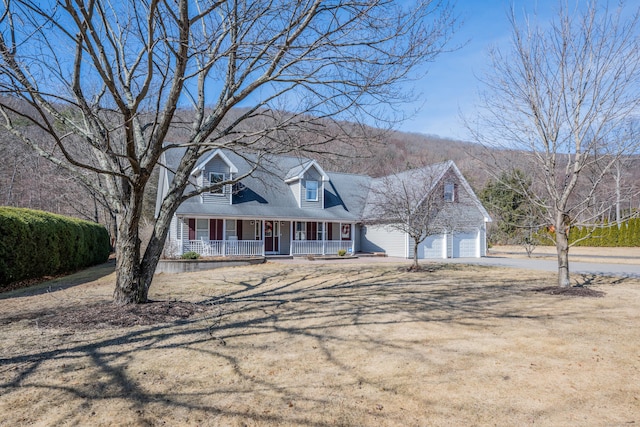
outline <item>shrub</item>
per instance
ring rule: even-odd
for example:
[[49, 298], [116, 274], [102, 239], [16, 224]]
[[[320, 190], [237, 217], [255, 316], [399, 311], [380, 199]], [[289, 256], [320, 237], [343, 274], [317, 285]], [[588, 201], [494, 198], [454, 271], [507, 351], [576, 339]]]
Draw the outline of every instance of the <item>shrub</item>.
[[345, 256], [347, 251], [343, 249], [341, 249], [337, 251], [338, 256]]
[[184, 253], [181, 257], [182, 259], [195, 260], [200, 258], [200, 254], [196, 252], [192, 251], [191, 251]]
[[40, 211], [20, 208], [0, 207], [0, 289], [3, 285], [22, 280], [69, 272], [107, 261], [110, 251], [110, 243], [107, 230], [99, 224]]

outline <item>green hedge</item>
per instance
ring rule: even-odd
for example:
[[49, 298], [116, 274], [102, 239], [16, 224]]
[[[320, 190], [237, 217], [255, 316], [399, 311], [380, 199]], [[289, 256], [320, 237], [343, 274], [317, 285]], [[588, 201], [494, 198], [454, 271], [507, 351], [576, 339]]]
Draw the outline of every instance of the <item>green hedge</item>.
[[[572, 244], [581, 239], [586, 238], [574, 244], [576, 246], [599, 247], [640, 247], [640, 218], [634, 218], [622, 223], [619, 228], [617, 224], [605, 224], [601, 227], [594, 230], [588, 227], [572, 227], [569, 234], [569, 240]], [[552, 244], [552, 240], [546, 234], [543, 230], [538, 236], [542, 244]], [[591, 232], [591, 237], [584, 238]]]
[[74, 271], [85, 267], [105, 262], [108, 258], [110, 251], [110, 243], [108, 234], [105, 228], [99, 224], [40, 211], [20, 208], [0, 207], [0, 289], [7, 284], [21, 280]]

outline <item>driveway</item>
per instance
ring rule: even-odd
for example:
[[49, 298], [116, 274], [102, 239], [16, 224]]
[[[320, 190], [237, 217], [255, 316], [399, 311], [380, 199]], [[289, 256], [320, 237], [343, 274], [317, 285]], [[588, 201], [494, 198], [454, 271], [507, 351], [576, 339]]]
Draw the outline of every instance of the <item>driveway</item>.
[[[572, 258], [570, 253], [570, 273], [608, 276], [640, 278], [640, 248], [620, 248], [616, 251], [610, 249], [588, 250], [579, 248]], [[493, 254], [483, 258], [460, 258], [431, 260], [436, 262], [470, 264], [499, 266], [542, 271], [557, 272], [557, 263], [552, 249], [547, 248], [546, 252], [535, 254], [532, 258], [528, 258], [522, 253], [492, 250]], [[305, 258], [284, 259], [272, 261], [290, 264], [329, 263], [411, 263], [408, 259], [396, 257], [369, 257], [351, 258], [347, 257], [340, 259], [320, 260], [310, 261]]]
[[[442, 260], [443, 262], [511, 267], [515, 268], [556, 272], [558, 267], [556, 260], [533, 258], [514, 258], [503, 256], [491, 256], [483, 258], [462, 258]], [[609, 263], [604, 258], [594, 262], [590, 262], [570, 261], [569, 268], [571, 273], [610, 276], [640, 278], [640, 263], [630, 264]]]

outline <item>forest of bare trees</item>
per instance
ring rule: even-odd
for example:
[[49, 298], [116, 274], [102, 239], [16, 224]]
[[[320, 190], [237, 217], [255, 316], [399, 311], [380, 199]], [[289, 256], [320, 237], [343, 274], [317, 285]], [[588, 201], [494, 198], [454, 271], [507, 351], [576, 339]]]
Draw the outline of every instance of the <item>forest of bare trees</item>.
[[[343, 145], [340, 149], [329, 150], [333, 153], [304, 154], [317, 159], [327, 170], [368, 174], [374, 177], [385, 176], [393, 172], [452, 159], [478, 194], [483, 190], [493, 172], [486, 167], [500, 157], [503, 163], [526, 168], [521, 155], [514, 151], [487, 150], [473, 143], [443, 138], [433, 135], [380, 130], [375, 144], [362, 145], [362, 141], [354, 141], [354, 145]], [[0, 205], [34, 208], [99, 222], [109, 227], [113, 225], [109, 210], [96, 195], [63, 170], [47, 161], [33, 151], [22, 145], [9, 142], [11, 137], [1, 130], [0, 158], [5, 159], [0, 164]], [[606, 183], [600, 192], [594, 195], [594, 203], [604, 206], [598, 221], [614, 222], [636, 214], [640, 209], [640, 158], [631, 156], [621, 160], [611, 172], [604, 177]], [[153, 206], [149, 202], [144, 211], [145, 217], [150, 221], [153, 214]], [[174, 129], [172, 138], [179, 142], [181, 138], [181, 129]], [[155, 181], [153, 180], [148, 192], [155, 192]]]

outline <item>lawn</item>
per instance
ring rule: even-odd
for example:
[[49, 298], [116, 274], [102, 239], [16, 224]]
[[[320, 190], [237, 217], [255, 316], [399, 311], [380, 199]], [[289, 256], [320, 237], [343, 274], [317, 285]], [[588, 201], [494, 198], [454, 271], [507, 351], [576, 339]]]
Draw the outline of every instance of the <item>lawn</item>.
[[555, 283], [554, 274], [474, 266], [427, 264], [432, 270], [409, 274], [397, 264], [320, 264], [309, 262], [298, 266], [275, 263], [177, 275], [158, 274], [149, 297], [159, 302], [139, 311], [116, 311], [109, 305], [115, 277], [110, 266], [100, 266], [75, 275], [0, 296], [0, 425], [149, 425], [300, 426], [546, 425], [599, 426], [640, 424], [640, 280], [574, 277], [605, 293], [603, 297], [571, 297], [535, 291]]

